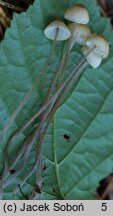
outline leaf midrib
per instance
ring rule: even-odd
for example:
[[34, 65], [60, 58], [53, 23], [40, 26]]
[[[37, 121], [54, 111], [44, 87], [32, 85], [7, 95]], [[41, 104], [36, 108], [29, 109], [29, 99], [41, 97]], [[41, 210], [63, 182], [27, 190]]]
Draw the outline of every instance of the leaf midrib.
[[59, 192], [61, 197], [63, 197], [63, 195], [61, 191], [61, 186], [59, 174], [58, 167], [57, 159], [56, 150], [56, 128], [55, 130], [56, 123], [55, 125], [56, 121], [56, 120], [55, 116], [57, 115], [54, 115], [53, 122], [53, 153], [54, 157], [55, 169], [56, 178]]

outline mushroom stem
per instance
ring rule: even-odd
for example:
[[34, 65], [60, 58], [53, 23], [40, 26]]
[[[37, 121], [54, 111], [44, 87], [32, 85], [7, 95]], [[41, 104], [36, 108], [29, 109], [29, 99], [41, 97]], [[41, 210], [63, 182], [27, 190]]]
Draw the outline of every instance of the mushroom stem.
[[[70, 38], [68, 43], [66, 52], [62, 58], [59, 65], [57, 70], [56, 71], [50, 86], [47, 93], [44, 103], [45, 104], [48, 100], [50, 96], [50, 94], [54, 85], [55, 82], [59, 74], [59, 72], [63, 66], [64, 69], [63, 65], [67, 63], [68, 54], [69, 54], [70, 47], [72, 40], [72, 35], [71, 38]], [[9, 141], [5, 147], [4, 150], [4, 155], [3, 153], [4, 157], [5, 165], [5, 170], [4, 175], [6, 179], [5, 173], [9, 172], [7, 171], [11, 169], [13, 169], [11, 168], [15, 166], [15, 162], [19, 159], [21, 154], [22, 154], [23, 148], [24, 147], [23, 145], [16, 158], [17, 159], [15, 159], [9, 169], [9, 166], [8, 153], [10, 145], [11, 145], [11, 143], [15, 137], [16, 135], [17, 137], [18, 133], [15, 133], [13, 137], [12, 135]], [[42, 125], [44, 121], [45, 115], [42, 115], [42, 116], [39, 123], [38, 128], [40, 130]]]
[[[43, 141], [46, 131], [53, 116], [60, 103], [62, 99], [70, 88], [73, 82], [77, 80], [80, 75], [83, 71], [87, 64], [87, 61], [84, 57], [81, 62], [83, 63], [81, 65], [79, 62], [80, 68], [78, 67], [79, 70], [72, 80], [69, 82], [66, 88], [63, 93], [57, 101], [57, 94], [54, 95], [54, 100], [51, 101], [49, 110], [46, 113], [43, 117], [43, 121], [38, 126], [35, 130], [35, 131], [32, 137], [31, 144], [31, 148], [33, 144], [36, 140], [37, 140], [43, 124], [44, 122], [48, 117], [49, 116], [48, 122], [47, 123], [43, 133], [41, 132], [42, 133], [37, 147], [37, 156], [33, 165], [29, 173], [25, 176], [23, 181], [20, 187], [24, 186], [23, 185], [31, 175], [33, 173], [39, 163], [41, 169], [41, 160], [40, 162], [41, 154], [41, 150]], [[19, 170], [6, 182], [5, 183], [3, 187], [5, 187], [10, 184], [11, 181], [18, 175], [19, 175], [23, 168], [23, 167]], [[74, 75], [75, 70], [75, 66], [74, 68], [71, 72], [71, 76]], [[40, 175], [39, 173], [40, 181], [37, 179], [38, 180], [36, 181], [41, 183], [41, 173]], [[87, 54], [89, 55], [93, 49], [95, 48], [91, 49], [89, 53]], [[18, 187], [15, 191], [15, 194], [18, 190]], [[52, 110], [51, 115], [49, 115], [50, 113], [51, 109]], [[55, 102], [56, 100], [56, 102], [55, 106], [53, 106]], [[69, 77], [68, 75], [68, 78], [70, 81]], [[65, 82], [66, 83], [67, 79]], [[61, 89], [62, 85], [60, 88]], [[65, 85], [64, 86], [65, 88]]]
[[[28, 149], [30, 149], [30, 145], [29, 145], [31, 137], [32, 136], [28, 137], [22, 145], [18, 153], [15, 157], [11, 163], [9, 163], [9, 159], [7, 164], [7, 160], [6, 157], [4, 157], [5, 167], [2, 177], [3, 182], [6, 178], [7, 178], [10, 173], [10, 169], [11, 171], [15, 166], [18, 161], [22, 156], [23, 154], [24, 156], [24, 152], [28, 152], [25, 154], [27, 155], [30, 150]], [[8, 153], [9, 147], [8, 145], [6, 150], [7, 152], [7, 157], [9, 156]], [[13, 137], [11, 137], [8, 144], [11, 144], [11, 138]]]
[[45, 109], [52, 103], [54, 104], [54, 103], [58, 96], [66, 86], [70, 80], [73, 76], [76, 70], [77, 70], [82, 66], [85, 61], [86, 63], [86, 56], [88, 56], [92, 51], [93, 50], [95, 49], [93, 48], [92, 48], [85, 57], [82, 58], [80, 62], [79, 62], [77, 66], [75, 66], [69, 74], [67, 78], [63, 84], [58, 88], [56, 92], [53, 96], [48, 102], [47, 100], [47, 103], [43, 105], [41, 109], [25, 124], [21, 129], [12, 135], [10, 140], [7, 144], [4, 149], [4, 153], [5, 155], [6, 161], [8, 161], [6, 157], [8, 155], [7, 152], [10, 146], [10, 145], [14, 138], [26, 129], [40, 114], [42, 114]]
[[67, 44], [67, 48], [64, 55], [63, 56], [59, 64], [57, 69], [54, 74], [53, 80], [52, 80], [47, 92], [44, 102], [44, 104], [43, 105], [47, 103], [50, 97], [50, 95], [57, 79], [61, 70], [62, 70], [62, 75], [64, 73], [66, 68], [68, 57], [70, 51], [71, 43], [72, 45], [73, 34], [71, 34], [71, 36]]
[[66, 94], [69, 89], [70, 89], [72, 85], [78, 78], [84, 70], [88, 64], [88, 63], [86, 60], [78, 71], [77, 73], [71, 81], [69, 83], [67, 87], [66, 85], [66, 88], [59, 98], [57, 99], [59, 100], [56, 100], [55, 104], [51, 110], [51, 111], [48, 116], [47, 121], [45, 128], [43, 132], [41, 132], [39, 140], [37, 142], [37, 148], [39, 149], [37, 157], [38, 158], [37, 163], [38, 173], [37, 171], [36, 185], [40, 186], [38, 187], [41, 188], [42, 180], [42, 171], [41, 156], [41, 151], [44, 138], [47, 130], [54, 115], [60, 103]]
[[17, 135], [21, 133], [39, 116], [44, 112], [54, 99], [58, 97], [58, 96], [65, 87], [70, 80], [73, 76], [76, 71], [83, 65], [84, 61], [86, 61], [86, 57], [90, 55], [91, 53], [92, 52], [93, 52], [95, 47], [93, 47], [93, 48], [89, 50], [89, 52], [85, 55], [84, 56], [79, 62], [71, 71], [67, 77], [67, 78], [63, 84], [58, 88], [56, 92], [47, 103], [43, 105], [39, 111], [35, 113], [33, 117], [25, 123], [21, 129], [17, 131], [15, 135]]
[[[78, 73], [74, 76], [73, 80], [71, 80], [64, 92], [58, 100], [55, 106], [51, 106], [54, 108], [51, 109], [52, 111], [51, 115], [50, 115], [45, 128], [43, 132], [41, 132], [41, 134], [39, 142], [37, 144], [37, 156], [35, 161], [29, 173], [27, 174], [22, 183], [21, 186], [22, 187], [23, 185], [31, 175], [39, 164], [40, 167], [39, 168], [40, 172], [41, 170], [41, 160], [40, 162], [41, 157], [41, 153], [43, 140], [45, 136], [46, 132], [48, 128], [52, 118], [56, 110], [57, 109], [60, 102], [71, 86], [74, 81], [76, 81], [87, 65], [88, 64], [86, 59], [84, 59], [83, 63], [79, 69]], [[42, 182], [41, 177], [41, 172], [39, 175], [40, 178], [38, 179], [37, 177], [37, 184]], [[18, 188], [14, 191], [17, 193]], [[50, 109], [48, 113], [49, 114], [50, 114]], [[46, 117], [47, 119], [48, 115], [46, 115]], [[91, 48], [90, 54], [92, 50]], [[74, 68], [73, 71], [75, 71]], [[94, 47], [93, 49], [94, 50]]]
[[[43, 141], [47, 130], [55, 112], [58, 107], [60, 103], [60, 102], [65, 95], [66, 93], [69, 89], [74, 81], [76, 80], [83, 70], [83, 67], [87, 65], [83, 64], [81, 68], [78, 72], [74, 77], [74, 79], [72, 79], [68, 85], [68, 86], [60, 97], [56, 102], [54, 108], [52, 103], [52, 105], [48, 112], [47, 111], [46, 115], [43, 115], [43, 118], [35, 131], [34, 135], [33, 136], [31, 141], [30, 139], [30, 143], [27, 144], [28, 140], [28, 138], [22, 147], [21, 150], [10, 166], [7, 165], [7, 159], [6, 157], [5, 169], [4, 173], [3, 173], [1, 186], [2, 190], [1, 191], [12, 182], [14, 178], [18, 176], [22, 171], [27, 161], [29, 154], [29, 153], [31, 149], [33, 144], [38, 137], [40, 132], [41, 132], [41, 134], [39, 140], [37, 144], [37, 156], [35, 162], [32, 167], [32, 168], [28, 174], [25, 177], [20, 187], [20, 189], [23, 185], [31, 175], [38, 166], [38, 169], [36, 182], [39, 187], [40, 188], [41, 188], [42, 180], [42, 176], [41, 159], [41, 154]], [[10, 174], [10, 169], [14, 168], [15, 164], [20, 158], [22, 154], [22, 152], [25, 148], [26, 144], [28, 149], [25, 153], [23, 157], [24, 158], [23, 162], [23, 166], [18, 169], [8, 180], [7, 178], [9, 173]], [[49, 117], [45, 128], [43, 133], [40, 131], [44, 121], [48, 116], [49, 114]], [[18, 192], [18, 187], [14, 192], [14, 194]], [[50, 113], [52, 107], [52, 111], [50, 115]], [[9, 146], [8, 144], [7, 149]], [[6, 153], [5, 157], [7, 155]], [[3, 181], [6, 180], [5, 182]]]
[[[20, 154], [18, 153], [14, 160], [11, 164], [11, 165], [6, 167], [5, 169], [2, 177], [3, 181], [5, 180], [4, 185], [3, 183], [3, 188], [7, 186], [12, 182], [14, 178], [18, 176], [22, 171], [27, 161], [29, 154], [34, 143], [35, 142], [37, 141], [41, 128], [44, 122], [48, 115], [54, 104], [54, 100], [50, 105], [50, 106], [46, 113], [43, 117], [41, 124], [39, 124], [35, 130], [35, 131], [32, 136], [29, 137], [31, 138], [27, 137], [29, 138], [25, 141], [24, 145], [28, 144], [27, 145], [27, 147], [23, 156], [23, 163], [22, 167], [21, 167], [16, 171], [15, 172], [9, 179], [6, 179], [9, 174], [11, 174], [8, 172], [12, 169], [10, 168], [14, 168], [15, 165], [20, 158], [20, 155], [22, 155], [22, 151], [21, 152], [20, 150]], [[10, 143], [11, 145], [12, 138], [12, 136], [10, 142], [8, 146], [9, 148]], [[22, 150], [23, 146], [23, 144], [21, 148], [21, 151]], [[6, 149], [8, 152], [8, 148]], [[29, 139], [29, 143], [28, 141]], [[8, 156], [8, 153], [7, 154]], [[6, 164], [7, 166], [7, 163]]]
[[70, 36], [69, 42], [67, 46], [66, 54], [65, 55], [63, 64], [61, 73], [58, 87], [60, 87], [61, 86], [64, 75], [66, 68], [69, 55], [70, 51], [71, 51], [71, 47], [73, 38], [74, 31], [71, 32], [71, 38]]
[[[81, 67], [80, 67], [78, 71], [72, 79], [68, 84], [64, 90], [64, 91], [56, 101], [55, 105], [52, 110], [53, 110], [55, 114], [56, 109], [59, 107], [60, 103], [62, 100], [62, 98], [63, 100], [66, 94], [70, 89], [75, 81], [77, 81], [77, 80], [83, 72], [87, 66], [88, 64], [87, 60], [86, 62], [85, 60], [84, 62]], [[51, 113], [52, 115], [52, 112]]]
[[[60, 71], [62, 71], [61, 74], [61, 82], [63, 77], [63, 76], [65, 72], [67, 63], [70, 50], [70, 48], [72, 43], [73, 35], [73, 31], [71, 35], [71, 36], [68, 42], [66, 51], [61, 60], [59, 64], [58, 68], [55, 73], [53, 79], [49, 88], [47, 92], [46, 97], [44, 103], [44, 104], [48, 102], [51, 92], [57, 79], [59, 75]], [[41, 153], [39, 156], [38, 154], [39, 162], [37, 165], [37, 167], [38, 173], [37, 171], [36, 185], [40, 186], [38, 187], [41, 188], [42, 180], [42, 168], [41, 157]], [[41, 131], [39, 139], [37, 142], [37, 148], [42, 145], [44, 137], [44, 135]], [[41, 119], [40, 117], [40, 121], [39, 124], [41, 124], [43, 116], [44, 115], [46, 114], [44, 114], [43, 114]], [[61, 84], [60, 82], [59, 87]], [[50, 111], [51, 113], [51, 110]]]
[[25, 105], [32, 95], [35, 89], [41, 80], [45, 73], [50, 62], [54, 49], [56, 45], [58, 33], [58, 27], [56, 30], [55, 37], [53, 41], [51, 49], [47, 59], [43, 68], [36, 78], [35, 82], [33, 86], [27, 94], [19, 105], [10, 118], [7, 124], [3, 130], [0, 135], [0, 139], [2, 142], [2, 140], [4, 136], [7, 132], [11, 126], [17, 116], [22, 109]]

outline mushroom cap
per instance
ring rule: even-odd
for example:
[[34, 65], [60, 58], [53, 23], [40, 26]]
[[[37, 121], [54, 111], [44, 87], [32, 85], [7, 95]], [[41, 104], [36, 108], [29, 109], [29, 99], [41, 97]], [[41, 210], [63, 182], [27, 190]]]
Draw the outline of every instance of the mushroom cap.
[[86, 42], [86, 45], [90, 48], [92, 48], [94, 45], [98, 47], [97, 48], [95, 51], [95, 53], [103, 58], [106, 58], [108, 56], [109, 52], [109, 44], [107, 40], [102, 36], [98, 34], [94, 33], [92, 34], [91, 35]]
[[87, 10], [84, 6], [80, 4], [77, 4], [71, 7], [65, 12], [65, 17], [64, 15], [65, 19], [72, 21], [73, 22], [75, 22], [81, 24], [87, 24], [89, 21], [89, 15]]
[[85, 46], [83, 48], [82, 46], [82, 51], [84, 55], [85, 57], [86, 55], [86, 58], [89, 64], [95, 69], [98, 67], [100, 66], [98, 65], [100, 65], [102, 61], [102, 57], [97, 55], [93, 50], [89, 55], [87, 55], [90, 50], [91, 49]]
[[73, 36], [72, 41], [71, 49], [72, 47], [75, 43], [77, 43], [81, 45], [85, 45], [86, 41], [90, 36], [91, 35], [91, 31], [89, 27], [86, 25], [74, 23], [70, 23], [72, 24], [69, 24], [68, 28]]
[[64, 22], [63, 24], [63, 22], [59, 20], [56, 20], [52, 22], [45, 28], [44, 33], [46, 36], [48, 38], [52, 40], [56, 39], [55, 38], [56, 31], [58, 28], [58, 32], [57, 39], [58, 41], [62, 41], [66, 40], [70, 38], [71, 34], [69, 30], [65, 24]]

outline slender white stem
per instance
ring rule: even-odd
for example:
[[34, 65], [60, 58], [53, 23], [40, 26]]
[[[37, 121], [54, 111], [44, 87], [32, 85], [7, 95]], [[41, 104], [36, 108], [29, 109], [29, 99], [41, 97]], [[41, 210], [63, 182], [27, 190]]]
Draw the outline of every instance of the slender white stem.
[[74, 74], [76, 70], [78, 70], [86, 60], [86, 57], [93, 51], [91, 50], [95, 50], [93, 49], [95, 48], [91, 49], [85, 57], [83, 57], [77, 65], [78, 66], [76, 66], [72, 69], [64, 83], [58, 88], [56, 92], [48, 102], [47, 100], [47, 103], [43, 105], [39, 111], [25, 124], [19, 132], [20, 133], [24, 131], [37, 117], [43, 113], [54, 99], [55, 97], [57, 98], [60, 93], [65, 87]]
[[[76, 80], [80, 75], [82, 72], [84, 67], [86, 67], [87, 63], [87, 62], [84, 57], [75, 68], [74, 66], [74, 68], [71, 72], [71, 73], [66, 80], [63, 85], [59, 88], [57, 92], [54, 96], [52, 100], [50, 100], [48, 105], [52, 103], [51, 107], [50, 108], [45, 117], [45, 119], [47, 118], [49, 113], [51, 112], [49, 111], [53, 109], [55, 110], [53, 106], [56, 100], [57, 100], [58, 94], [58, 93], [62, 92], [60, 91], [64, 89], [62, 88], [65, 88], [66, 84], [68, 83], [68, 86], [66, 89], [65, 94], [63, 94], [63, 96], [65, 95], [67, 91], [71, 86], [72, 82]], [[24, 179], [21, 185], [22, 188], [22, 185], [26, 182], [29, 177], [33, 172], [37, 166], [37, 164], [39, 160], [39, 154], [38, 154], [35, 162], [32, 167], [30, 171]], [[79, 70], [77, 74], [76, 73], [73, 79], [73, 81], [69, 79], [73, 77], [75, 70], [78, 66]], [[37, 131], [38, 133], [39, 131], [39, 127], [38, 130], [37, 129], [35, 134], [36, 134], [34, 137], [36, 141], [37, 138]], [[8, 184], [6, 182], [4, 186], [8, 185], [10, 183], [8, 181]], [[88, 56], [91, 52], [92, 51], [95, 49], [93, 48], [88, 54]], [[69, 84], [68, 81], [69, 81], [70, 81]], [[42, 144], [41, 142], [40, 145]], [[54, 102], [53, 100], [54, 98]], [[34, 143], [34, 140], [33, 141]]]
[[[10, 178], [6, 179], [3, 185], [3, 189], [4, 188], [10, 184], [14, 179], [16, 177], [21, 173], [26, 163], [31, 149], [33, 145], [37, 140], [42, 126], [49, 113], [53, 106], [55, 102], [55, 99], [52, 104], [51, 102], [51, 104], [48, 110], [48, 111], [44, 117], [43, 118], [41, 124], [39, 124], [35, 130], [34, 134], [31, 137], [30, 141], [27, 147], [27, 151], [25, 151], [23, 158], [24, 158], [23, 162], [23, 166], [18, 169]], [[5, 179], [7, 175], [9, 172], [9, 171], [8, 169], [4, 176], [4, 180]], [[27, 178], [28, 173], [25, 177], [25, 181]], [[13, 166], [13, 165], [14, 164], [10, 165]], [[35, 169], [35, 167], [32, 168]], [[17, 189], [18, 191], [18, 188]]]
[[[55, 110], [55, 108], [52, 105], [51, 110], [53, 109], [52, 115], [50, 115], [49, 122], [47, 122], [45, 129], [38, 144], [39, 144], [38, 147], [38, 153], [34, 163], [29, 172], [24, 178], [22, 184], [19, 186], [22, 187], [24, 185], [27, 180], [32, 174], [34, 172], [38, 165], [40, 165], [40, 169], [41, 167], [40, 160], [41, 156], [42, 144], [45, 134], [51, 120], [53, 115], [54, 115], [54, 113], [56, 110], [58, 106], [59, 102], [58, 103]], [[66, 87], [66, 92], [65, 90], [63, 95], [64, 97], [66, 93], [70, 88], [74, 81], [76, 81], [86, 67], [88, 63], [87, 64], [87, 60], [85, 60], [79, 69], [78, 73], [76, 74], [75, 75], [73, 79], [73, 80], [70, 81], [67, 88]], [[18, 188], [17, 187], [14, 191], [14, 195], [18, 192]], [[37, 183], [41, 183], [41, 175], [39, 175], [39, 180], [40, 182], [37, 181]], [[50, 114], [50, 109], [48, 113], [49, 114]], [[46, 117], [47, 119], [48, 115], [46, 115]], [[62, 97], [61, 98], [62, 100]]]
[[58, 34], [58, 29], [56, 29], [55, 39], [54, 39], [50, 52], [43, 68], [41, 71], [38, 75], [33, 86], [28, 93], [24, 98], [17, 108], [12, 115], [9, 120], [7, 124], [3, 130], [0, 135], [0, 139], [2, 142], [2, 140], [4, 136], [7, 132], [10, 127], [19, 113], [25, 105], [32, 95], [35, 89], [41, 80], [45, 73], [50, 62], [54, 49], [55, 48]]

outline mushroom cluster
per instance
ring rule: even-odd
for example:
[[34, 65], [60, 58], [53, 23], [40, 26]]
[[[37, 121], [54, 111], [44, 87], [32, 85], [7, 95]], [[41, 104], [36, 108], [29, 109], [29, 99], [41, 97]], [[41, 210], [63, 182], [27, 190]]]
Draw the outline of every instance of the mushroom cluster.
[[[42, 182], [42, 168], [41, 159], [42, 145], [44, 138], [46, 132], [52, 119], [55, 112], [59, 106], [62, 100], [75, 81], [76, 81], [88, 64], [95, 68], [99, 67], [103, 59], [107, 57], [109, 53], [109, 45], [107, 40], [101, 35], [92, 32], [88, 26], [89, 19], [89, 15], [87, 9], [81, 4], [76, 4], [68, 9], [65, 13], [64, 18], [67, 20], [68, 24], [67, 26], [62, 20], [57, 20], [53, 21], [45, 28], [44, 33], [47, 38], [53, 41], [50, 52], [44, 65], [35, 82], [33, 86], [20, 104], [10, 118], [8, 123], [4, 129], [1, 135], [1, 140], [10, 127], [13, 122], [18, 114], [24, 106], [33, 93], [34, 89], [35, 89], [39, 82], [43, 77], [46, 71], [52, 56], [57, 41], [63, 41], [68, 40], [66, 48], [63, 56], [60, 61], [59, 65], [54, 74], [54, 76], [49, 87], [45, 98], [42, 106], [32, 118], [31, 118], [23, 125], [21, 129], [17, 130], [9, 139], [4, 149], [3, 155], [4, 159], [5, 168], [2, 177], [2, 181], [1, 191], [13, 181], [15, 177], [19, 175], [23, 169], [26, 164], [32, 147], [35, 142], [37, 145], [37, 152], [35, 160], [33, 165], [24, 178], [22, 184], [21, 182], [20, 188], [22, 187], [33, 172], [38, 169], [36, 181], [36, 187], [40, 189]], [[9, 149], [14, 139], [30, 125], [33, 121], [39, 117], [40, 116], [39, 120], [37, 125], [31, 134], [27, 138], [15, 156], [15, 158], [9, 164]], [[74, 66], [64, 81], [64, 75], [66, 68], [69, 53], [75, 44], [79, 44], [82, 48], [83, 58]], [[14, 169], [16, 164], [21, 157], [23, 160], [23, 166], [18, 169]], [[52, 91], [55, 86], [57, 88], [55, 94], [51, 96]], [[15, 193], [20, 189], [17, 186]], [[10, 174], [14, 171], [13, 175]], [[57, 86], [55, 84], [57, 80]]]
[[45, 28], [44, 33], [48, 39], [54, 40], [53, 41], [53, 45], [52, 43], [51, 49], [44, 66], [36, 78], [34, 85], [26, 95], [22, 101], [14, 112], [11, 116], [7, 124], [0, 135], [0, 140], [2, 140], [4, 135], [5, 134], [6, 134], [9, 129], [17, 116], [22, 109], [33, 94], [34, 90], [37, 86], [47, 70], [49, 64], [51, 60], [54, 49], [57, 41], [63, 41], [68, 40], [67, 46], [67, 50], [66, 50], [64, 55], [60, 62], [58, 69], [55, 74], [55, 76], [50, 88], [49, 91], [50, 94], [50, 91], [54, 85], [54, 83], [61, 70], [62, 70], [61, 78], [62, 77], [63, 79], [63, 76], [68, 58], [69, 53], [75, 44], [76, 43], [82, 46], [82, 50], [83, 54], [86, 59], [86, 60], [93, 68], [97, 68], [101, 63], [103, 58], [107, 58], [109, 51], [109, 45], [105, 38], [101, 35], [95, 34], [96, 33], [91, 33], [91, 31], [87, 24], [88, 24], [89, 20], [89, 15], [87, 9], [81, 4], [76, 4], [69, 8], [65, 13], [64, 18], [69, 22], [68, 26], [62, 21], [61, 20], [57, 20], [53, 21]]
[[[109, 52], [109, 45], [106, 39], [101, 35], [95, 33], [91, 33], [91, 31], [87, 24], [88, 24], [89, 20], [89, 15], [87, 9], [81, 4], [77, 4], [72, 6], [65, 12], [64, 18], [70, 22], [68, 26], [65, 25], [62, 21], [56, 20], [49, 24], [46, 28], [44, 32], [47, 38], [54, 40], [55, 36], [55, 32], [58, 30], [57, 40], [63, 41], [69, 39], [71, 36], [71, 40], [70, 49], [72, 49], [72, 48], [75, 44], [76, 43], [82, 46], [82, 50], [83, 54], [86, 58], [88, 62], [93, 68], [97, 68], [101, 63], [103, 58], [105, 58], [108, 56]], [[93, 49], [91, 48], [95, 47], [95, 49]], [[86, 54], [89, 53], [89, 55]]]

